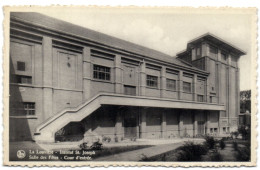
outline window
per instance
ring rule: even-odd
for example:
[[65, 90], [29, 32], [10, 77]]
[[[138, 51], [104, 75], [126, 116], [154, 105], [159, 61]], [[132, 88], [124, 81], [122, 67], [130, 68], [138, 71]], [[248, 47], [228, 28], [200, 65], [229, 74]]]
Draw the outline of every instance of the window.
[[227, 55], [225, 53], [221, 53], [221, 59], [222, 61], [226, 61], [227, 59]]
[[25, 71], [25, 62], [17, 61], [17, 70], [21, 71]]
[[196, 49], [196, 56], [200, 56], [201, 54], [201, 48], [199, 47], [197, 48]]
[[17, 83], [26, 84], [32, 84], [32, 77], [30, 76], [16, 75], [16, 81]]
[[166, 79], [166, 85], [167, 89], [174, 90], [176, 90], [176, 80], [170, 79]]
[[94, 65], [93, 72], [93, 76], [95, 79], [106, 80], [110, 80], [110, 68], [108, 67], [96, 65]]
[[218, 54], [218, 49], [216, 47], [212, 46], [210, 46], [210, 53], [214, 54]]
[[24, 107], [24, 110], [26, 115], [35, 115], [35, 103], [31, 102], [25, 102], [23, 103]]
[[200, 102], [204, 102], [204, 96], [202, 95], [197, 95], [197, 101]]
[[147, 86], [152, 87], [158, 87], [158, 77], [149, 75], [147, 75]]
[[183, 82], [183, 91], [189, 93], [191, 93], [191, 83], [187, 82]]
[[213, 103], [213, 98], [214, 97], [210, 96], [210, 103]]

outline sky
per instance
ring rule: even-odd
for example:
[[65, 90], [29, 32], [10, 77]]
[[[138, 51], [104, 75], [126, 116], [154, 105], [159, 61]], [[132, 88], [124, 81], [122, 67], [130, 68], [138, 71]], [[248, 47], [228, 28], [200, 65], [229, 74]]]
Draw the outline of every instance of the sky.
[[252, 23], [251, 14], [246, 12], [225, 10], [205, 10], [201, 12], [202, 10], [191, 9], [187, 10], [166, 8], [162, 10], [154, 8], [155, 9], [140, 9], [127, 8], [129, 9], [116, 8], [112, 9], [108, 8], [66, 8], [48, 8], [37, 12], [56, 18], [97, 31], [138, 44], [150, 48], [160, 51], [174, 57], [178, 52], [182, 51], [186, 48], [187, 42], [199, 36], [209, 32], [232, 44], [233, 45], [246, 52], [247, 54], [241, 57], [239, 61], [240, 73], [240, 89], [243, 90], [251, 89], [250, 76], [251, 72], [252, 44], [252, 40], [251, 36], [253, 27]]

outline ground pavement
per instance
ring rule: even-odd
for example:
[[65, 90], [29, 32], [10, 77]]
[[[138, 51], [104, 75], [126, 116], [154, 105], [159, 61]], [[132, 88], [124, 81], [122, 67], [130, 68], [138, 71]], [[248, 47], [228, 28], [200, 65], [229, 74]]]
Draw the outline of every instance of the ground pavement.
[[187, 140], [183, 139], [182, 141], [178, 141], [178, 143], [170, 143], [157, 145], [152, 147], [135, 150], [112, 155], [101, 157], [93, 160], [96, 161], [139, 161], [143, 159], [143, 158], [147, 158], [155, 156], [175, 149], [183, 145], [183, 142], [188, 141], [193, 141], [197, 143], [200, 143], [204, 140], [200, 140], [196, 139], [197, 140], [191, 139]]

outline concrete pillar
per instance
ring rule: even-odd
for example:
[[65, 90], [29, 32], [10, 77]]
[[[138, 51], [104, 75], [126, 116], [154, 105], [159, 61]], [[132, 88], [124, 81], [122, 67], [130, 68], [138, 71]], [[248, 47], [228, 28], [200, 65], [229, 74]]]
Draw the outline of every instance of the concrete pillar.
[[179, 86], [178, 93], [178, 99], [181, 100], [182, 99], [183, 87], [183, 71], [180, 70], [179, 73], [179, 83], [178, 88]]
[[115, 93], [123, 94], [121, 93], [123, 93], [122, 80], [122, 76], [121, 61], [121, 57], [120, 55], [116, 55], [115, 58], [114, 62], [115, 70]]
[[231, 65], [231, 56], [229, 53], [228, 57], [228, 61], [227, 72], [228, 73], [227, 76], [228, 74], [227, 79], [228, 84], [227, 87], [227, 98], [226, 105], [228, 121], [228, 125], [230, 128], [231, 122], [230, 118], [231, 116], [231, 108], [232, 106], [230, 105], [231, 97], [230, 93], [231, 91], [232, 86], [231, 88], [231, 86], [233, 82], [231, 82], [231, 73], [232, 75], [230, 67]]
[[183, 137], [184, 133], [184, 131], [183, 127], [184, 129], [183, 124], [183, 118], [184, 120], [183, 114], [180, 110], [179, 113], [179, 119], [178, 123], [179, 121], [178, 126], [179, 136], [182, 137]]
[[146, 64], [144, 60], [143, 61], [141, 64], [141, 68], [140, 77], [141, 77], [140, 84], [140, 94], [141, 96], [145, 96], [146, 82], [146, 71], [145, 73], [146, 68]]
[[209, 129], [210, 125], [209, 127], [210, 123], [210, 111], [204, 111], [205, 116], [206, 120], [206, 126], [205, 124], [206, 128], [205, 126], [206, 131], [205, 132], [206, 134], [210, 132], [210, 127]]
[[236, 73], [236, 83], [237, 81], [236, 85], [237, 89], [236, 90], [236, 95], [237, 93], [236, 99], [237, 99], [236, 104], [237, 112], [236, 110], [237, 115], [236, 113], [237, 118], [239, 113], [240, 115], [240, 82], [239, 84], [240, 80], [240, 70], [241, 69], [237, 68]]
[[88, 47], [84, 47], [83, 50], [83, 101], [84, 101], [88, 100], [91, 96], [91, 72], [92, 74], [91, 65], [91, 55], [90, 48]]
[[198, 83], [197, 78], [197, 74], [194, 74], [193, 79], [193, 100], [196, 101], [197, 101], [197, 81]]
[[43, 40], [43, 63], [43, 114], [44, 119], [46, 119], [53, 115], [53, 92], [52, 87], [53, 81], [52, 83], [53, 65], [52, 46], [52, 39], [49, 37], [45, 37], [44, 35]]
[[165, 97], [166, 89], [166, 67], [164, 66], [162, 66], [161, 71], [161, 86], [160, 90], [161, 98]]
[[116, 117], [115, 129], [115, 133], [118, 139], [118, 141], [121, 141], [122, 136], [123, 138], [123, 133], [122, 118], [122, 113], [119, 111], [118, 110]]
[[193, 117], [193, 137], [196, 137], [197, 133], [198, 126], [197, 119], [197, 112], [196, 111], [192, 111], [194, 112]]
[[164, 110], [162, 114], [161, 129], [162, 134], [161, 132], [162, 138], [167, 138], [167, 134], [166, 119], [166, 110]]
[[147, 109], [146, 108], [142, 108], [141, 111], [141, 118], [140, 133], [140, 137], [142, 138], [146, 138], [146, 115]]

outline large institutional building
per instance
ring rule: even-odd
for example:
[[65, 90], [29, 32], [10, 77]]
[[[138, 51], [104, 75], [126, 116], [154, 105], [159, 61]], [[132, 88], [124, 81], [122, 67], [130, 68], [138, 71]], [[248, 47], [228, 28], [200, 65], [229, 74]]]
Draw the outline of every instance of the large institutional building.
[[10, 24], [10, 101], [9, 105], [10, 113], [10, 141], [25, 140], [33, 140], [40, 142], [68, 141], [98, 138], [116, 140], [147, 138], [158, 138], [199, 137], [206, 134], [219, 135], [236, 130], [238, 123], [238, 116], [240, 112], [239, 91], [239, 74], [238, 61], [240, 56], [246, 54], [242, 50], [209, 33], [203, 35], [187, 43], [187, 48], [175, 57], [110, 36], [62, 21], [36, 13], [11, 13]]

